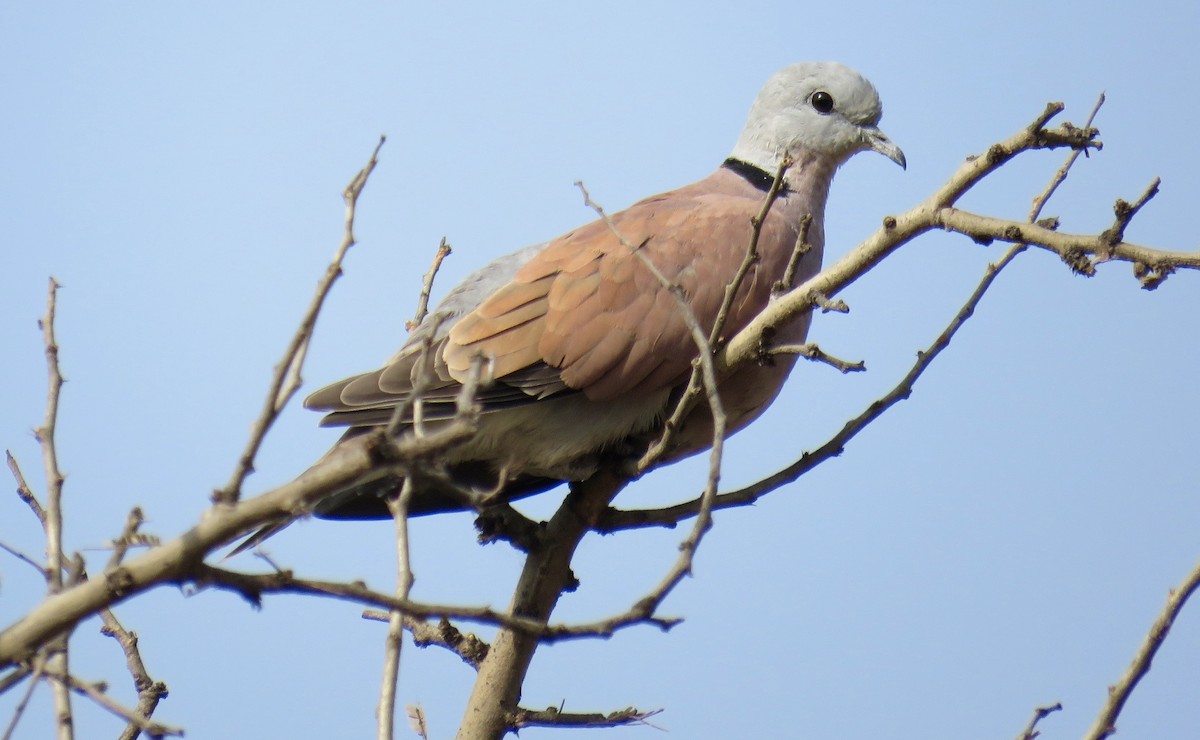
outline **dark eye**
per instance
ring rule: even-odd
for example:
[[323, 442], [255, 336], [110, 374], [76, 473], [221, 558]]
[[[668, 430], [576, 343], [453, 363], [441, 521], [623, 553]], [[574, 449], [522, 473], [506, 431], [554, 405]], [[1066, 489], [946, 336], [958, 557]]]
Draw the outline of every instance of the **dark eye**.
[[834, 108], [834, 101], [831, 95], [825, 91], [818, 91], [813, 93], [810, 99], [811, 104], [815, 110], [822, 114], [829, 114]]

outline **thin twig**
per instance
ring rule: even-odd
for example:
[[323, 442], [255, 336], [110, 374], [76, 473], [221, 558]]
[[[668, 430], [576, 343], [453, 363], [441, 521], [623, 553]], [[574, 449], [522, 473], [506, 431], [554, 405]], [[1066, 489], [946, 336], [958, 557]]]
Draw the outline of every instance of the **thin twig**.
[[24, 680], [29, 676], [33, 669], [27, 663], [17, 666], [6, 674], [0, 677], [0, 694], [3, 694]]
[[[1088, 151], [1087, 149], [1073, 149], [1068, 156], [1061, 167], [1057, 170], [1047, 187], [1033, 202], [1028, 218], [1029, 223], [1037, 222], [1043, 210], [1045, 205], [1065, 180], [1078, 157]], [[1097, 115], [1106, 100], [1105, 93], [1101, 93], [1089, 114], [1084, 126], [1085, 131], [1091, 129]]]
[[[127, 560], [115, 571], [82, 583], [38, 604], [0, 632], [0, 668], [17, 664], [53, 637], [106, 606], [162, 583], [187, 582], [189, 566], [247, 531], [293, 513], [311, 510], [312, 503], [360, 479], [367, 470], [379, 470], [400, 463], [391, 452], [381, 460], [374, 440], [364, 439], [362, 444], [346, 446], [297, 478], [238, 506], [214, 508], [184, 534]], [[965, 164], [931, 198], [908, 213], [885, 219], [884, 227], [839, 262], [775, 301], [724, 347], [715, 360], [721, 374], [740, 362], [753, 361], [763, 341], [763, 331], [784, 324], [810, 308], [813, 294], [833, 295], [855, 280], [896, 249], [919, 234], [937, 227], [940, 212], [1006, 160], [1021, 152], [1062, 147], [1077, 149], [1098, 147], [1094, 131], [1062, 127], [1058, 129], [1024, 130]], [[1180, 267], [1200, 267], [1198, 256], [1136, 247], [1118, 244], [1116, 259], [1144, 262], [1155, 270], [1180, 256]], [[474, 433], [469, 421], [425, 438], [404, 440], [404, 454], [425, 455]], [[1038, 238], [1058, 233], [1014, 222], [1003, 223]], [[986, 239], [998, 226], [993, 224], [977, 238]], [[391, 609], [393, 604], [380, 602], [378, 606]]]
[[[121, 647], [139, 699], [136, 711], [143, 717], [148, 719], [156, 709], [158, 702], [168, 694], [166, 685], [151, 678], [144, 664], [137, 645], [137, 636], [123, 627], [110, 608], [104, 608], [99, 611], [103, 624], [101, 633], [115, 638]], [[137, 530], [144, 518], [140, 509], [135, 507], [129, 515], [124, 532], [114, 543], [114, 553], [107, 570], [116, 567], [124, 553], [124, 549], [134, 538]], [[17, 462], [10, 452], [8, 456], [8, 464], [16, 480], [21, 498], [32, 505], [40, 520], [45, 521], [45, 515], [37, 504], [36, 497], [26, 482]], [[134, 740], [142, 731], [142, 727], [137, 721], [130, 721], [118, 740]], [[43, 573], [43, 568], [21, 554], [4, 547]], [[78, 572], [72, 579], [72, 583], [87, 579], [81, 564]], [[60, 564], [65, 558], [60, 550]], [[0, 687], [1, 694], [5, 687]]]
[[125, 527], [122, 533], [113, 543], [113, 551], [104, 570], [107, 571], [116, 568], [124, 558], [130, 544], [134, 542], [137, 532], [144, 520], [144, 515], [140, 507], [134, 507], [127, 517]]
[[[712, 346], [677, 284], [672, 283], [658, 268], [645, 253], [628, 242], [602, 208], [592, 200], [582, 182], [575, 182], [584, 195], [586, 204], [594, 209], [604, 220], [616, 238], [636, 255], [659, 282], [674, 298], [679, 312], [689, 329], [698, 352], [698, 360], [712, 422], [712, 434], [708, 474], [695, 524], [688, 535], [679, 545], [680, 555], [659, 584], [635, 604], [634, 609], [640, 618], [651, 618], [660, 604], [686, 575], [690, 575], [696, 550], [711, 524], [711, 505], [716, 496], [719, 483], [727, 418], [720, 400], [715, 367], [712, 360]], [[763, 221], [774, 198], [768, 193], [768, 202], [764, 204], [759, 216]], [[753, 238], [747, 254], [754, 254], [757, 240]], [[786, 167], [782, 165], [775, 182], [781, 182]], [[742, 265], [748, 268], [747, 262], [753, 261], [749, 257]], [[772, 189], [778, 192], [778, 186], [774, 184]]]
[[334, 283], [342, 273], [341, 265], [350, 248], [355, 245], [354, 226], [357, 202], [369, 177], [377, 163], [377, 156], [387, 137], [381, 136], [366, 166], [358, 172], [344, 190], [343, 195], [346, 205], [343, 238], [325, 274], [319, 282], [315, 293], [297, 331], [293, 336], [281, 360], [275, 367], [263, 407], [252, 427], [250, 438], [239, 459], [231, 478], [224, 488], [215, 491], [212, 498], [215, 503], [233, 504], [239, 500], [243, 483], [253, 470], [256, 456], [267, 433], [287, 403], [302, 384], [301, 371], [318, 315]]
[[1017, 740], [1034, 740], [1041, 734], [1036, 728], [1040, 721], [1053, 712], [1059, 711], [1063, 708], [1061, 702], [1057, 702], [1053, 705], [1036, 708], [1028, 724], [1021, 734], [1017, 736]]
[[410, 727], [418, 736], [422, 740], [428, 740], [428, 728], [424, 711], [418, 703], [417, 705], [410, 705], [406, 707]]
[[443, 235], [441, 239], [433, 261], [429, 270], [423, 277], [422, 286], [417, 309], [413, 319], [406, 323], [406, 327], [410, 332], [419, 325], [426, 317], [433, 284], [438, 271], [444, 259], [452, 253], [452, 248]]
[[[758, 246], [763, 228], [771, 209], [784, 187], [786, 171], [793, 165], [794, 161], [790, 153], [783, 156], [758, 213], [751, 218], [751, 235], [743, 259], [734, 276], [725, 286], [723, 299], [708, 337], [708, 344], [712, 347], [719, 346], [721, 336], [737, 294], [750, 270], [759, 260]], [[811, 221], [810, 213], [807, 218]]]
[[[1007, 139], [990, 147], [985, 154], [968, 159], [939, 190], [903, 215], [886, 217], [882, 227], [839, 260], [767, 306], [719, 351], [716, 358], [717, 369], [722, 376], [738, 364], [754, 357], [770, 332], [812, 309], [817, 296], [830, 297], [849, 286], [893, 252], [928, 231], [948, 228], [947, 216], [959, 198], [1009, 160], [1023, 152], [1064, 147], [1074, 149], [1100, 148], [1095, 128], [1081, 129], [1067, 123], [1056, 129], [1043, 129], [1044, 121], [1058, 109], [1052, 105], [1032, 123]], [[1026, 241], [1036, 245], [1046, 236], [1057, 238], [1056, 232], [1023, 223], [993, 219], [987, 234], [976, 237], [969, 229], [964, 232], [979, 240], [1000, 239], [1013, 242]], [[1174, 253], [1150, 251], [1136, 253], [1141, 261], [1154, 266], [1164, 257], [1172, 260]], [[1200, 269], [1199, 254], [1186, 256]], [[1087, 246], [1094, 249], [1094, 236]], [[1022, 237], [1021, 230], [1030, 232]]]
[[[59, 361], [59, 348], [55, 334], [56, 301], [59, 284], [50, 277], [46, 313], [39, 323], [43, 336], [48, 376], [48, 385], [46, 409], [43, 425], [35, 431], [35, 435], [41, 446], [47, 486], [47, 502], [43, 522], [46, 541], [47, 564], [45, 570], [49, 595], [53, 596], [63, 590], [63, 523], [62, 500], [64, 477], [59, 467], [55, 436], [61, 390], [63, 382]], [[74, 736], [74, 721], [69, 690], [58, 682], [51, 684], [51, 692], [54, 700], [57, 737], [61, 740], [71, 740]], [[46, 672], [69, 675], [69, 631], [55, 637], [46, 647]]]
[[816, 343], [806, 343], [804, 344], [781, 344], [765, 349], [764, 354], [768, 356], [779, 355], [796, 355], [812, 361], [826, 364], [837, 369], [844, 374], [866, 371], [865, 362], [861, 360], [852, 362], [835, 357], [825, 352]]
[[50, 593], [56, 593], [62, 589], [62, 533], [63, 521], [61, 500], [63, 489], [64, 477], [59, 468], [55, 440], [55, 435], [60, 394], [63, 383], [59, 362], [59, 348], [55, 335], [56, 298], [59, 284], [50, 277], [46, 313], [39, 323], [43, 335], [48, 377], [48, 385], [46, 409], [43, 425], [37, 430], [35, 435], [41, 446], [47, 484], [47, 503], [44, 522], [47, 545], [47, 571]]
[[812, 244], [807, 240], [813, 219], [812, 213], [805, 213], [799, 221], [797, 238], [782, 279], [773, 288], [773, 293], [777, 295], [789, 291], [794, 287], [796, 273], [802, 258], [812, 250]]
[[591, 728], [599, 728], [646, 724], [646, 720], [661, 713], [664, 710], [643, 711], [630, 707], [605, 714], [601, 713], [579, 713], [565, 712], [557, 707], [550, 707], [544, 710], [532, 710], [520, 708], [509, 717], [509, 725], [515, 730], [526, 727]]
[[430, 331], [423, 335], [420, 342], [416, 367], [421, 369], [413, 379], [411, 390], [394, 408], [388, 422], [384, 427], [384, 435], [388, 440], [395, 437], [411, 411], [411, 425], [415, 433], [419, 435], [423, 433], [422, 397], [429, 388], [433, 369], [430, 357], [434, 340], [444, 316], [436, 315], [433, 319]]
[[0, 541], [0, 549], [2, 549], [15, 558], [29, 565], [41, 574], [44, 579], [48, 579], [48, 575], [45, 568], [28, 556], [16, 549]]
[[58, 673], [47, 670], [45, 675], [53, 682], [89, 698], [99, 706], [130, 723], [137, 725], [141, 731], [152, 737], [181, 736], [185, 733], [181, 728], [174, 727], [155, 722], [114, 700], [106, 693], [107, 687], [102, 683], [83, 682], [71, 675]]
[[[479, 665], [486, 656], [490, 646], [472, 633], [464, 634], [459, 630], [446, 618], [442, 618], [436, 625], [426, 620], [404, 615], [404, 628], [410, 632], [417, 647], [437, 646], [452, 652], [467, 664], [478, 670]], [[365, 609], [362, 614], [362, 618], [375, 621], [386, 622], [390, 621], [390, 612], [374, 609]]]
[[1174, 622], [1188, 600], [1200, 585], [1200, 564], [1196, 565], [1179, 586], [1169, 592], [1166, 604], [1154, 622], [1136, 653], [1129, 667], [1115, 685], [1109, 687], [1108, 697], [1095, 722], [1084, 736], [1084, 740], [1103, 740], [1116, 732], [1116, 722], [1126, 703], [1141, 679], [1149, 672], [1153, 658], [1164, 642]]
[[23, 694], [14, 709], [11, 717], [0, 740], [11, 740], [14, 732], [26, 709], [34, 691], [40, 680], [42, 673], [41, 660], [33, 669], [24, 668], [24, 675], [29, 677], [29, 681]]
[[38, 519], [42, 527], [46, 527], [46, 515], [45, 511], [28, 485], [17, 461], [10, 451], [6, 450], [7, 464], [17, 483], [17, 495], [31, 510]]
[[[389, 614], [388, 629], [385, 640], [384, 661], [379, 703], [377, 709], [377, 736], [379, 740], [391, 740], [394, 736], [394, 723], [397, 685], [403, 639], [404, 613], [393, 609]], [[414, 491], [412, 475], [406, 475], [399, 495], [389, 499], [387, 504], [394, 521], [396, 537], [397, 581], [395, 596], [398, 602], [408, 601], [413, 581], [409, 548], [408, 525], [408, 510]]]
[[[710, 506], [714, 508], [725, 508], [752, 504], [763, 496], [794, 480], [826, 460], [841, 454], [845, 444], [896, 403], [909, 397], [915, 383], [971, 315], [1000, 272], [1028, 246], [1018, 242], [995, 264], [988, 266], [981, 281], [951, 322], [926, 350], [918, 353], [916, 363], [893, 389], [843, 426], [835, 435], [813, 452], [805, 452], [800, 459], [774, 474], [740, 490], [718, 495]], [[601, 526], [601, 531], [611, 532], [623, 529], [656, 526], [674, 527], [681, 519], [699, 515], [703, 505], [702, 499], [698, 498], [675, 506], [652, 510], [631, 511], [609, 510]], [[1068, 156], [1045, 189], [1034, 201], [1028, 218], [1031, 223], [1038, 218], [1045, 204], [1066, 177], [1080, 152], [1087, 149], [1081, 143]], [[1046, 120], [1062, 108], [1051, 105], [1026, 129], [1026, 133], [1040, 131]], [[1083, 132], [1092, 132], [1091, 124], [1100, 106], [1098, 101]], [[818, 301], [825, 297], [814, 290], [809, 300]], [[1011, 156], [1015, 138], [1009, 140], [1010, 148], [999, 146]], [[967, 168], [971, 178], [980, 178], [984, 175]], [[896, 219], [890, 219], [890, 229], [896, 229]], [[1090, 136], [1084, 136], [1081, 142], [1091, 141]], [[1072, 127], [1063, 132], [1078, 131]], [[948, 186], [942, 192], [954, 190]]]
[[[726, 285], [722, 303], [710, 332], [708, 342], [709, 351], [702, 353], [702, 357], [710, 356], [712, 350], [717, 348], [735, 297], [749, 270], [758, 260], [757, 247], [761, 237], [761, 232], [771, 208], [784, 188], [786, 171], [795, 163], [789, 153], [783, 157], [758, 213], [751, 218], [751, 236], [742, 261], [733, 279]], [[667, 453], [676, 435], [698, 400], [704, 387], [703, 382], [705, 371], [703, 359], [693, 364], [692, 372], [669, 417], [662, 423], [662, 433], [646, 450], [636, 464], [636, 469], [641, 473], [649, 470]], [[811, 214], [806, 214], [807, 220], [811, 223]], [[806, 233], [806, 227], [802, 226], [802, 233]]]
[[[149, 720], [161, 700], [169, 695], [168, 689], [165, 683], [151, 679], [138, 647], [138, 638], [136, 634], [125, 629], [110, 609], [105, 609], [100, 612], [103, 623], [101, 633], [115, 639], [125, 655], [127, 667], [138, 695], [138, 704], [134, 710], [135, 716]], [[143, 729], [139, 721], [130, 720], [118, 740], [136, 740]]]

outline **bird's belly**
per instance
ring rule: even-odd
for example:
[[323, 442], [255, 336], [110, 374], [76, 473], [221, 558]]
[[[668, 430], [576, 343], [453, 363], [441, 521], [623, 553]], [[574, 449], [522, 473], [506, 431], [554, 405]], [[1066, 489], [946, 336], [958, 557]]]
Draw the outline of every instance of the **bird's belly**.
[[578, 481], [595, 473], [599, 463], [599, 455], [628, 437], [646, 432], [662, 419], [670, 390], [665, 389], [635, 398], [596, 402], [580, 394], [548, 399], [481, 416], [478, 433], [470, 440], [447, 454], [447, 463], [488, 460], [511, 476], [523, 474]]

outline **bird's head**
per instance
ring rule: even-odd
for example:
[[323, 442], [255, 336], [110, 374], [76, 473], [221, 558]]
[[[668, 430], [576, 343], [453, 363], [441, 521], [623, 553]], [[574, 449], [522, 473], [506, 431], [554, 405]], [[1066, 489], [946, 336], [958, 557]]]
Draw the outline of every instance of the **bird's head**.
[[814, 155], [837, 167], [858, 151], [875, 150], [903, 167], [907, 166], [904, 154], [877, 126], [883, 111], [877, 91], [869, 81], [850, 68], [838, 63], [818, 62], [794, 64], [783, 69], [770, 78], [753, 103], [744, 129], [730, 157], [750, 163], [769, 173], [774, 173], [785, 153], [791, 153], [799, 159]]

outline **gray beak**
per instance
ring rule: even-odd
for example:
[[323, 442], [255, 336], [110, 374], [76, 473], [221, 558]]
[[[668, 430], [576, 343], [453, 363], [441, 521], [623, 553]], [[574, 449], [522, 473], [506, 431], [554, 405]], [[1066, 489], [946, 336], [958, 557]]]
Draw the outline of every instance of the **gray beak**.
[[902, 150], [894, 143], [879, 129], [873, 126], [863, 126], [862, 130], [864, 142], [868, 148], [881, 154], [906, 169], [906, 159]]

